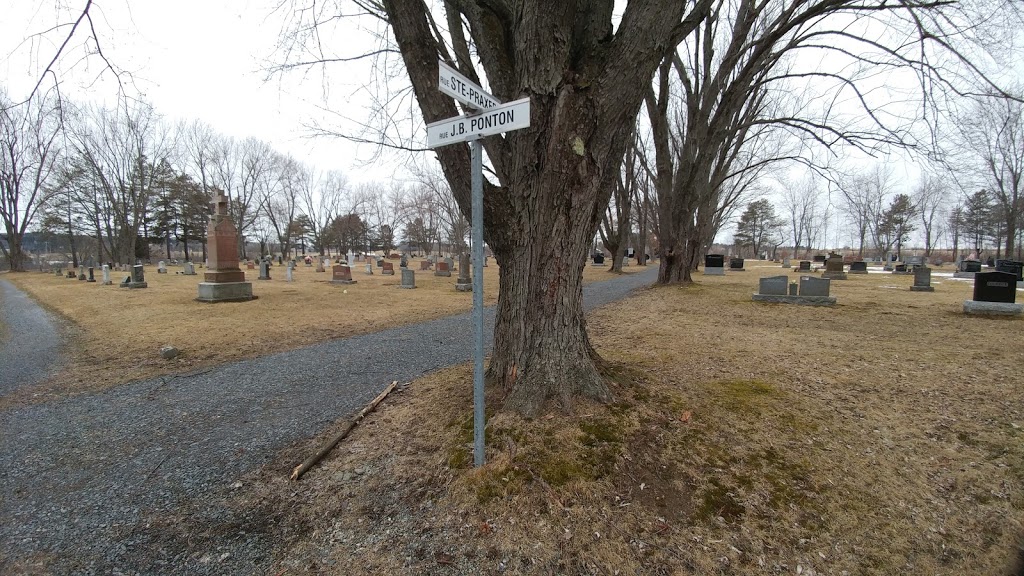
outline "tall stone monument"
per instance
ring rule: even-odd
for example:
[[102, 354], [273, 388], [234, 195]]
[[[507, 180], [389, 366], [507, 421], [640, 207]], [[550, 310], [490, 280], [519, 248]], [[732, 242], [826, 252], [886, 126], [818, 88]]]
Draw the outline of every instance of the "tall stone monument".
[[237, 232], [228, 212], [229, 198], [219, 192], [212, 205], [214, 210], [208, 225], [208, 266], [204, 274], [204, 282], [199, 283], [197, 300], [203, 302], [228, 302], [253, 300], [252, 284], [245, 281], [245, 274], [239, 267]]

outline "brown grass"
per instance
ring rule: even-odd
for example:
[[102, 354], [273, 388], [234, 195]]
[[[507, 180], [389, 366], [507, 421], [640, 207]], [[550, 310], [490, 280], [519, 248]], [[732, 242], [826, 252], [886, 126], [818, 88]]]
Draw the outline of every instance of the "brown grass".
[[[196, 302], [197, 284], [202, 281], [202, 269], [197, 276], [177, 275], [180, 266], [170, 266], [168, 274], [157, 274], [155, 266], [146, 266], [147, 289], [128, 290], [116, 286], [125, 273], [112, 272], [112, 287], [38, 273], [10, 274], [4, 276], [66, 322], [74, 336], [69, 351], [71, 356], [64, 370], [51, 380], [0, 400], [0, 404], [40, 400], [63, 394], [99, 390], [137, 379], [196, 369], [230, 361], [291, 349], [318, 342], [376, 331], [393, 326], [424, 321], [469, 310], [472, 305], [472, 294], [455, 291], [456, 271], [449, 277], [435, 277], [432, 271], [419, 272], [419, 260], [410, 260], [409, 267], [416, 271], [417, 290], [399, 290], [400, 270], [393, 276], [383, 276], [376, 267], [372, 276], [365, 275], [362, 262], [353, 269], [354, 286], [330, 285], [331, 272], [315, 273], [315, 267], [298, 266], [292, 284], [285, 281], [285, 267], [273, 266], [270, 281], [257, 281], [258, 270], [245, 270], [257, 299], [251, 302], [211, 304]], [[493, 261], [485, 270], [485, 305], [494, 304], [497, 294], [498, 268]], [[613, 278], [606, 268], [586, 267], [586, 282]], [[170, 362], [159, 357], [159, 348], [167, 343], [178, 348], [182, 355]], [[627, 274], [640, 269], [635, 266], [625, 269]]]
[[[840, 305], [832, 309], [754, 303], [749, 300], [758, 276], [774, 274], [778, 268], [755, 268], [745, 273], [700, 279], [696, 286], [652, 289], [591, 315], [590, 325], [597, 348], [608, 361], [616, 399], [611, 405], [579, 404], [571, 415], [553, 414], [531, 421], [493, 413], [488, 424], [488, 465], [471, 469], [471, 369], [465, 365], [430, 375], [389, 398], [335, 453], [298, 483], [287, 482], [287, 471], [316, 445], [315, 439], [284, 452], [277, 463], [256, 474], [234, 504], [243, 509], [258, 508], [293, 530], [283, 541], [273, 573], [396, 574], [999, 574], [1024, 530], [1024, 378], [1024, 320], [966, 317], [959, 312], [971, 285], [938, 278], [936, 293], [910, 293], [911, 277], [871, 275], [833, 283]], [[491, 390], [489, 407], [501, 401]]]

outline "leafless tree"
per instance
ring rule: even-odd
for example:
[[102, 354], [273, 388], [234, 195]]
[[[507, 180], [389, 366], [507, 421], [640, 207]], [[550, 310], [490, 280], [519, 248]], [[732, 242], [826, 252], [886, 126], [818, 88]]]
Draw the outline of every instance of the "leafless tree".
[[930, 256], [940, 235], [939, 229], [944, 218], [943, 213], [949, 194], [949, 189], [943, 180], [933, 174], [925, 173], [914, 190], [913, 201], [918, 210], [925, 242], [925, 256]]
[[324, 255], [329, 248], [328, 232], [331, 222], [342, 213], [343, 202], [348, 192], [348, 180], [340, 171], [330, 171], [317, 176], [311, 171], [306, 174], [307, 178], [303, 181], [300, 189], [301, 209], [306, 218], [306, 225], [315, 248], [320, 255]]
[[14, 106], [0, 88], [0, 214], [6, 235], [6, 244], [0, 241], [0, 250], [12, 271], [24, 271], [27, 258], [23, 249], [24, 236], [29, 227], [35, 225], [37, 215], [54, 190], [52, 179], [61, 151], [61, 110], [59, 101], [52, 92], [38, 94], [20, 106]]

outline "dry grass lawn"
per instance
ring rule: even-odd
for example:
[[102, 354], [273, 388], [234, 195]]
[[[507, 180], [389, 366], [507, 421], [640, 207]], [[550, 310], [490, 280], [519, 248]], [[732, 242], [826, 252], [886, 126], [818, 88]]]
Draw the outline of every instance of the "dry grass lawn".
[[[298, 483], [287, 481], [288, 472], [323, 440], [314, 439], [283, 452], [275, 464], [253, 474], [229, 504], [259, 516], [260, 524], [240, 529], [269, 531], [282, 543], [272, 574], [772, 574], [950, 575], [1003, 573], [1024, 528], [1024, 319], [965, 317], [960, 310], [971, 284], [937, 277], [935, 293], [909, 292], [912, 276], [873, 275], [832, 282], [839, 305], [831, 309], [751, 302], [757, 277], [777, 273], [778, 267], [753, 267], [745, 273], [699, 278], [696, 286], [647, 289], [628, 301], [599, 309], [589, 320], [596, 347], [607, 361], [616, 399], [611, 405], [579, 404], [570, 415], [550, 414], [529, 422], [506, 414], [491, 415], [488, 426], [488, 464], [480, 470], [471, 468], [471, 369], [465, 365], [435, 373], [392, 395], [324, 462]], [[205, 530], [183, 523], [181, 531]], [[491, 390], [490, 407], [500, 401]]]
[[[273, 266], [270, 281], [257, 280], [258, 270], [245, 270], [257, 299], [249, 302], [208, 304], [194, 301], [203, 270], [196, 276], [175, 275], [181, 266], [169, 267], [169, 274], [157, 274], [155, 266], [146, 266], [147, 289], [131, 290], [116, 286], [125, 273], [112, 272], [112, 287], [34, 272], [4, 276], [62, 319], [73, 334], [69, 361], [62, 372], [51, 380], [0, 399], [0, 404], [42, 400], [63, 394], [98, 390], [137, 379], [184, 371], [295, 348], [318, 342], [376, 331], [398, 325], [419, 322], [469, 310], [472, 305], [472, 294], [455, 291], [456, 271], [449, 277], [435, 277], [432, 271], [421, 272], [419, 260], [412, 259], [409, 265], [416, 272], [417, 290], [399, 290], [401, 272], [386, 277], [375, 267], [373, 276], [365, 274], [365, 265], [359, 262], [353, 270], [354, 286], [330, 285], [331, 272], [315, 273], [315, 267], [298, 266], [292, 283], [285, 282], [285, 267]], [[492, 259], [485, 271], [485, 305], [494, 304], [497, 294], [498, 268]], [[586, 282], [613, 278], [606, 268], [586, 267]], [[178, 348], [182, 354], [171, 362], [160, 358], [159, 348], [167, 343]], [[641, 269], [635, 266], [624, 268], [627, 274]]]

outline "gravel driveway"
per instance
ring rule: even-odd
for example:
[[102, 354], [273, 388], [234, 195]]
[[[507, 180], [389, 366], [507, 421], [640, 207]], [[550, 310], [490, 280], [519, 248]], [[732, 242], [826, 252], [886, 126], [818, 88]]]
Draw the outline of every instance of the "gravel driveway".
[[18, 387], [35, 383], [49, 376], [58, 367], [62, 342], [53, 317], [8, 281], [0, 278], [0, 317], [7, 328], [7, 340], [0, 343], [0, 395], [8, 393]]
[[[276, 543], [246, 529], [219, 503], [243, 475], [268, 463], [277, 451], [301, 439], [313, 437], [332, 422], [358, 411], [392, 380], [407, 381], [439, 368], [470, 360], [472, 330], [469, 313], [219, 366], [199, 372], [131, 383], [100, 393], [0, 411], [0, 573], [118, 574], [265, 574]], [[656, 267], [646, 271], [585, 287], [587, 309], [609, 303], [654, 280]], [[205, 525], [217, 525], [216, 536], [190, 535], [187, 542], [168, 542], [167, 531], [157, 529], [156, 520], [165, 512], [186, 513]], [[488, 349], [493, 323], [492, 308], [487, 315]], [[4, 301], [10, 308], [10, 287], [5, 284]]]

